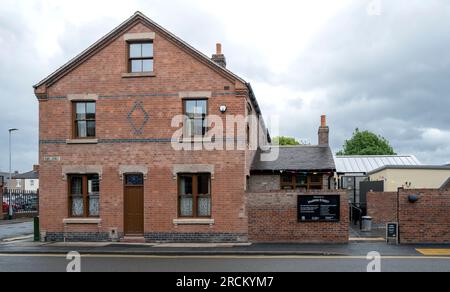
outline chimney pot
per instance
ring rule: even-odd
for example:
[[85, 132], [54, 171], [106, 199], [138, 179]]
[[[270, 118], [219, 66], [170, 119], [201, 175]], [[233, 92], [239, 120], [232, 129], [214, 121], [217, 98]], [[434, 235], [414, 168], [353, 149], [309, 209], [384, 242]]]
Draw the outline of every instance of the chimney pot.
[[216, 53], [217, 55], [221, 55], [222, 53], [222, 47], [221, 43], [217, 43], [216, 46]]
[[321, 118], [321, 127], [327, 127], [327, 117], [326, 115], [322, 115]]

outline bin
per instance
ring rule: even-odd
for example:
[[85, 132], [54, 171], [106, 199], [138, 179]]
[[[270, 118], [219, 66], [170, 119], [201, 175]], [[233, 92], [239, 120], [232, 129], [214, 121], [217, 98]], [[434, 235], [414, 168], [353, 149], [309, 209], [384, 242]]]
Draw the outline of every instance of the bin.
[[40, 240], [40, 229], [39, 220], [39, 216], [38, 216], [34, 218], [34, 240], [35, 242], [39, 242]]
[[372, 224], [373, 218], [369, 216], [365, 216], [363, 217], [362, 218], [362, 231], [365, 232], [371, 232], [372, 230]]

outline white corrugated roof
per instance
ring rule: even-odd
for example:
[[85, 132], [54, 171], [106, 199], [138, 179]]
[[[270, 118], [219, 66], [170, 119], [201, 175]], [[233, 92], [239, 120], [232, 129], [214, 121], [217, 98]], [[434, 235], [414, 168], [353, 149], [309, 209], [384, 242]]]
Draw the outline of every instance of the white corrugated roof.
[[394, 156], [335, 156], [335, 160], [336, 168], [338, 173], [367, 173], [387, 165], [404, 165], [409, 166], [422, 165], [420, 161], [413, 155], [398, 155]]

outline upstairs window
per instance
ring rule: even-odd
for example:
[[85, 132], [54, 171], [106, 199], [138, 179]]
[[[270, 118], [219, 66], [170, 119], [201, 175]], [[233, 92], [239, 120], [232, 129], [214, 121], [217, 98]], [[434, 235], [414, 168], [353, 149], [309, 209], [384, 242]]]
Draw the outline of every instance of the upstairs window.
[[134, 42], [129, 44], [129, 73], [144, 73], [153, 72], [154, 63], [153, 54], [153, 42]]
[[96, 102], [74, 102], [73, 105], [74, 129], [74, 138], [82, 139], [89, 138], [95, 138], [96, 134]]
[[184, 100], [184, 112], [186, 119], [184, 124], [185, 128], [184, 134], [185, 138], [202, 137], [206, 135], [207, 131], [207, 115], [208, 101], [199, 99], [200, 100]]

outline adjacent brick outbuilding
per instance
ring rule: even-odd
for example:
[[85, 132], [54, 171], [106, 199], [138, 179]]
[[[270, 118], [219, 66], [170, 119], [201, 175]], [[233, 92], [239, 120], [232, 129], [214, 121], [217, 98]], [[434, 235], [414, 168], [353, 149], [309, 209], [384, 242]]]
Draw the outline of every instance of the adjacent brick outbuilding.
[[307, 193], [291, 192], [262, 192], [260, 193], [251, 193], [247, 194], [247, 205], [249, 217], [249, 239], [253, 242], [285, 242], [308, 243], [348, 243], [349, 237], [349, 222], [348, 199], [346, 192], [339, 193], [340, 199], [340, 220], [336, 222], [299, 222], [298, 217], [298, 196], [314, 195], [327, 196], [337, 194], [332, 192], [311, 192]]

